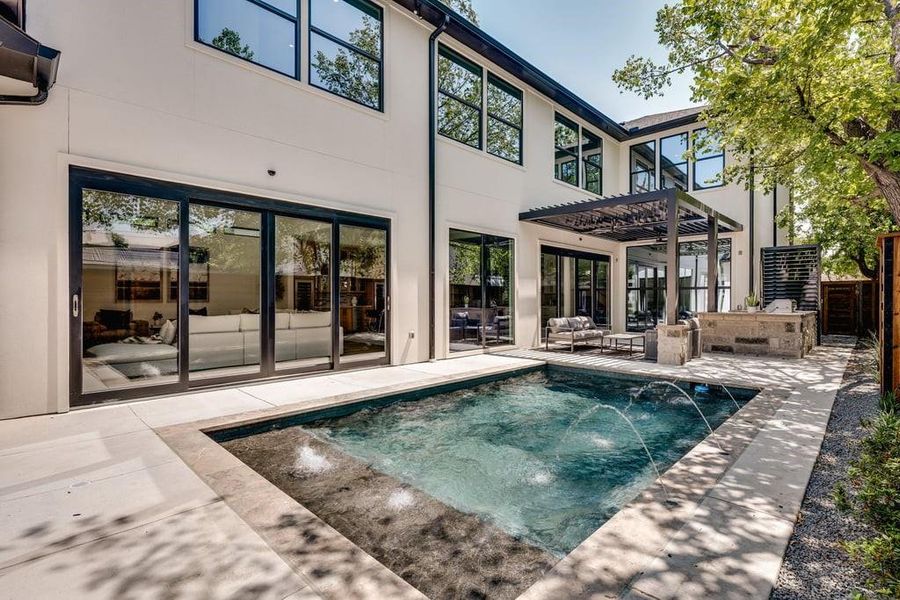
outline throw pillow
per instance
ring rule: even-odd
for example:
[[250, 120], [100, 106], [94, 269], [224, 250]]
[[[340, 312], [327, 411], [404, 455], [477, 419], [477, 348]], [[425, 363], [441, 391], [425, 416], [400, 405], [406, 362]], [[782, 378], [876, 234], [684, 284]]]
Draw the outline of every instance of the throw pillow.
[[174, 342], [176, 334], [176, 327], [171, 320], [167, 320], [162, 326], [159, 334], [161, 339], [164, 344], [170, 345]]

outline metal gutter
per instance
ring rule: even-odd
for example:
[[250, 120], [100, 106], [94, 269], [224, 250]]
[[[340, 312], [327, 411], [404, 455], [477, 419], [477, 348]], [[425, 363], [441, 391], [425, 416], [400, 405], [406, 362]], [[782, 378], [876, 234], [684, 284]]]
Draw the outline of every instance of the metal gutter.
[[33, 96], [11, 95], [0, 95], [0, 104], [27, 105], [40, 105], [47, 100], [49, 90], [56, 82], [60, 52], [42, 44], [29, 36], [20, 28], [4, 18], [0, 18], [0, 75], [9, 78], [29, 83], [38, 90]]
[[[450, 22], [450, 15], [444, 14], [443, 19], [429, 37], [429, 172], [429, 275], [429, 360], [435, 360], [436, 356], [435, 329], [436, 311], [435, 288], [436, 282], [436, 134], [437, 75], [436, 71], [437, 53], [437, 39], [447, 28]], [[421, 9], [417, 3], [417, 12]]]

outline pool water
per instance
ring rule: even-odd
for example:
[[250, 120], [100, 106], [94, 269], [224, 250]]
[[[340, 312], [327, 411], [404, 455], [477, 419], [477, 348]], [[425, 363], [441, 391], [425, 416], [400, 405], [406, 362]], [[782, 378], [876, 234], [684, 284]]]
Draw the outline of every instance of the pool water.
[[[302, 428], [384, 473], [412, 485], [459, 511], [475, 514], [507, 532], [557, 556], [566, 555], [656, 478], [644, 448], [627, 421], [610, 407], [626, 415], [643, 438], [660, 471], [675, 463], [710, 432], [692, 403], [680, 392], [668, 385], [647, 385], [649, 380], [609, 376], [582, 370], [550, 368], [410, 401], [368, 408], [340, 417], [303, 423]], [[728, 388], [735, 400], [721, 387], [679, 383], [679, 387], [691, 396], [713, 429], [722, 423], [755, 395], [753, 390]]]

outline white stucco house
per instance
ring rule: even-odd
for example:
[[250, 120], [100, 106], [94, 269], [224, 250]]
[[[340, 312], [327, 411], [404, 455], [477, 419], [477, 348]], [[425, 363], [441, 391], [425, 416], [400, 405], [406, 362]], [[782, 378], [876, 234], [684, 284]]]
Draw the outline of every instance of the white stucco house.
[[[678, 317], [707, 309], [712, 296], [722, 311], [737, 306], [759, 281], [759, 248], [787, 243], [773, 216], [788, 200], [787, 189], [766, 194], [718, 179], [731, 154], [711, 143], [691, 162], [683, 154], [706, 135], [697, 107], [619, 123], [435, 0], [1, 0], [0, 10], [0, 201], [0, 418], [67, 411], [71, 408], [264, 378], [305, 377], [333, 370], [419, 362], [473, 352], [539, 345], [549, 317], [585, 315], [617, 332], [650, 328], [666, 318], [667, 233], [676, 207], [679, 236], [677, 302], [668, 306]], [[718, 251], [712, 262], [708, 258], [709, 223], [717, 223]], [[38, 65], [33, 82], [22, 82], [12, 66]], [[714, 294], [708, 294], [710, 264], [719, 265]]]

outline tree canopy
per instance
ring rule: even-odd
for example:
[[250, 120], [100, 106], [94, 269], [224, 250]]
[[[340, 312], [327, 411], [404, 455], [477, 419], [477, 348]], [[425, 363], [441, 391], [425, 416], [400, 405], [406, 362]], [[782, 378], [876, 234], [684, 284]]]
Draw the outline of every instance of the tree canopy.
[[[670, 82], [671, 74], [689, 71], [694, 74], [693, 100], [707, 104], [703, 117], [738, 159], [726, 171], [726, 179], [748, 181], [751, 163], [764, 188], [771, 189], [778, 181], [796, 190], [800, 218], [808, 217], [811, 225], [823, 226], [841, 208], [865, 227], [870, 242], [874, 228], [886, 226], [885, 213], [900, 225], [900, 0], [683, 0], [658, 11], [656, 33], [669, 52], [667, 64], [657, 64], [646, 58], [632, 57], [613, 76], [620, 87], [648, 96], [661, 93]], [[837, 246], [846, 245], [855, 238], [836, 236]], [[816, 237], [828, 236], [837, 229], [813, 232]]]

